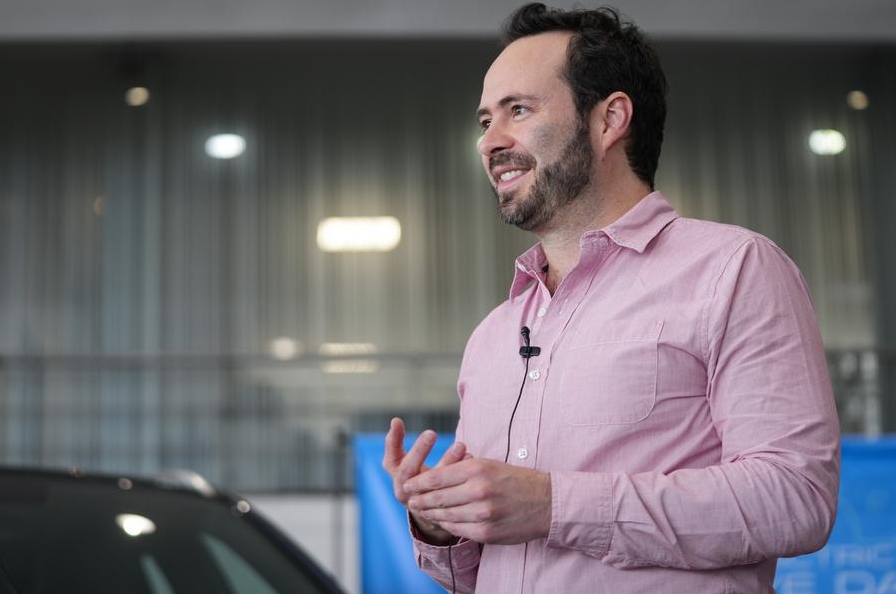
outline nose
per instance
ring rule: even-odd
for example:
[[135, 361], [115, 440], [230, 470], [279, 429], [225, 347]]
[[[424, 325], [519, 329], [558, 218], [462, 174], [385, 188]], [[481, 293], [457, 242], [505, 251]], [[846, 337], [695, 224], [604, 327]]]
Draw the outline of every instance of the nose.
[[477, 144], [477, 148], [480, 154], [487, 157], [504, 150], [511, 148], [514, 142], [512, 137], [507, 133], [505, 128], [497, 123], [496, 121], [492, 121], [488, 128], [485, 129]]

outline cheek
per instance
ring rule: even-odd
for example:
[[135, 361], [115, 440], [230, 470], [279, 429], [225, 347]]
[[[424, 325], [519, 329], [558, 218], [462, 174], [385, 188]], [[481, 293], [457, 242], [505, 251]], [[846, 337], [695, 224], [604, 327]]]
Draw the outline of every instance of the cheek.
[[564, 145], [563, 140], [565, 138], [564, 129], [555, 125], [545, 124], [535, 128], [532, 132], [530, 139], [529, 146], [532, 154], [541, 160], [551, 162], [560, 156], [560, 149]]

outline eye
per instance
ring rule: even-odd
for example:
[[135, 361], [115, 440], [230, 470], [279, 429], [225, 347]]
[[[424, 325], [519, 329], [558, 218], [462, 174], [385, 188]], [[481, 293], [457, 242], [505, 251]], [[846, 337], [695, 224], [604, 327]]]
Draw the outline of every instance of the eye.
[[514, 117], [523, 116], [530, 112], [529, 108], [525, 106], [521, 105], [513, 105], [511, 108], [511, 112]]
[[480, 128], [484, 131], [488, 129], [491, 123], [491, 119], [483, 119], [479, 121]]

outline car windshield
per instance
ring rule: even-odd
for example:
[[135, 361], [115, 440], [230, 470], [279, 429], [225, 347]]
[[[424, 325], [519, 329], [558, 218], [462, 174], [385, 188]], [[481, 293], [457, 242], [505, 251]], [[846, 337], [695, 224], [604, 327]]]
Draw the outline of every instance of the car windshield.
[[68, 593], [163, 594], [325, 594], [331, 592], [316, 575], [289, 556], [240, 512], [229, 504], [184, 491], [164, 489], [123, 481], [119, 482], [25, 474], [0, 475], [0, 570], [0, 592], [14, 591], [20, 594]]

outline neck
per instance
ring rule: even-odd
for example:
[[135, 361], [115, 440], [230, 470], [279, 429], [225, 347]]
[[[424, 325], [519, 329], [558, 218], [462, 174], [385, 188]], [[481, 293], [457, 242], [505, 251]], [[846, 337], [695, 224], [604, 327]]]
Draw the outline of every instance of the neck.
[[542, 229], [534, 230], [535, 234], [541, 242], [548, 264], [548, 272], [546, 276], [546, 285], [552, 296], [563, 280], [578, 262], [580, 251], [580, 239], [585, 232], [606, 227], [617, 220], [645, 196], [652, 191], [643, 181], [626, 185], [621, 184], [613, 188], [585, 193], [556, 213], [549, 223]]

